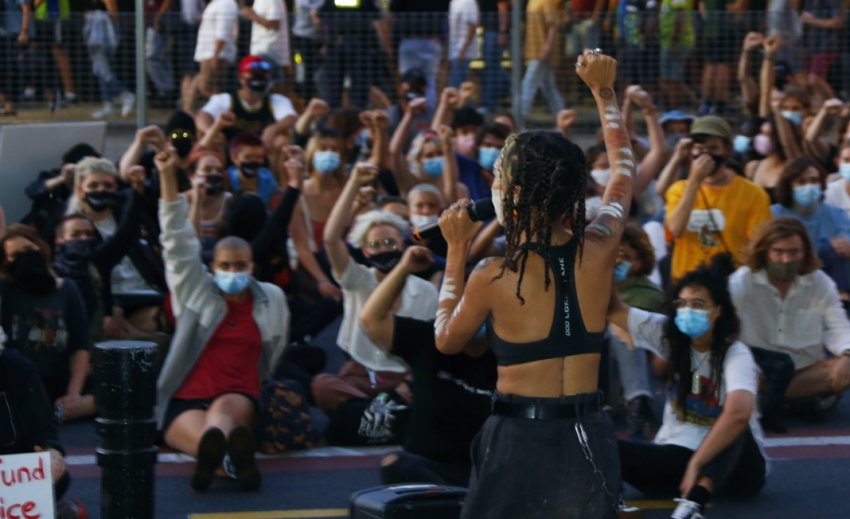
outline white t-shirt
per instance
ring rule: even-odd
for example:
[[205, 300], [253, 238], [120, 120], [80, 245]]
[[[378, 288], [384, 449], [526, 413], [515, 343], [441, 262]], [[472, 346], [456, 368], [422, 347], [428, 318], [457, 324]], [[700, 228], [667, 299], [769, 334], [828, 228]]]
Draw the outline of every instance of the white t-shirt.
[[[715, 388], [711, 374], [711, 352], [701, 353], [690, 348], [691, 366], [695, 366], [700, 377], [699, 392], [692, 392], [692, 380], [685, 381], [689, 386], [684, 420], [680, 419], [672, 402], [676, 397], [675, 389], [669, 394], [665, 405], [662, 425], [653, 441], [657, 444], [674, 444], [696, 451], [721, 413], [726, 396], [733, 391], [746, 391], [757, 396], [759, 371], [751, 352], [743, 343], [736, 341], [728, 348], [724, 360], [720, 388]], [[669, 346], [663, 339], [663, 330], [668, 318], [663, 315], [632, 308], [629, 313], [629, 332], [636, 346], [653, 352], [666, 360], [669, 356]], [[749, 420], [750, 431], [763, 453], [764, 435], [758, 420], [758, 413], [755, 409]]]
[[[398, 357], [390, 354], [372, 342], [359, 325], [358, 316], [366, 301], [373, 291], [377, 288], [378, 280], [373, 270], [350, 259], [342, 277], [337, 279], [343, 291], [344, 299], [344, 315], [337, 339], [337, 344], [355, 360], [371, 370], [377, 371], [408, 372], [407, 364]], [[408, 276], [401, 297], [401, 305], [395, 313], [399, 316], [423, 320], [433, 320], [436, 314], [438, 297], [436, 288], [430, 283], [415, 276]]]
[[231, 63], [235, 61], [237, 52], [236, 45], [238, 34], [238, 7], [235, 0], [213, 0], [207, 6], [203, 13], [199, 29], [194, 59], [197, 63], [212, 59], [215, 54], [215, 43], [220, 40], [224, 41], [224, 45], [218, 57], [222, 60]]
[[839, 207], [850, 214], [850, 195], [848, 195], [846, 187], [846, 181], [842, 178], [829, 183], [826, 190], [824, 203]]
[[252, 23], [250, 50], [250, 55], [260, 55], [269, 57], [279, 66], [285, 66], [291, 63], [290, 54], [287, 11], [283, 0], [254, 0], [253, 9], [256, 14], [265, 19], [278, 21], [278, 30], [270, 30], [258, 23]]
[[[207, 113], [215, 119], [221, 113], [232, 110], [232, 101], [230, 93], [222, 93], [211, 96], [207, 103], [200, 110]], [[285, 96], [278, 94], [271, 94], [270, 100], [275, 120], [279, 121], [285, 117], [297, 114], [290, 100]], [[260, 105], [256, 106], [250, 106], [239, 96], [239, 101], [246, 110], [250, 111], [258, 109]]]
[[[476, 0], [451, 0], [449, 11], [449, 59], [458, 59], [469, 29], [469, 25], [474, 25], [476, 26], [480, 24], [480, 13]], [[477, 47], [476, 40], [474, 37], [470, 44], [466, 54], [463, 58], [470, 60], [476, 59], [477, 55]]]

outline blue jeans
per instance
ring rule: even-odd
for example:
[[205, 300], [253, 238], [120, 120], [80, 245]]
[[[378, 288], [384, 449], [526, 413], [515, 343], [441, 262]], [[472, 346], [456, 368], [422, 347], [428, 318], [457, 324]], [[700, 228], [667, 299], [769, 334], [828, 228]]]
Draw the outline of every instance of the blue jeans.
[[419, 69], [424, 75], [427, 81], [426, 94], [428, 105], [433, 107], [437, 105], [436, 83], [442, 51], [442, 47], [438, 39], [426, 38], [408, 38], [402, 40], [398, 49], [399, 73], [403, 74], [411, 69]]
[[480, 80], [482, 93], [481, 102], [482, 107], [489, 113], [494, 113], [498, 106], [498, 101], [501, 96], [508, 91], [509, 80], [506, 72], [501, 65], [502, 49], [498, 43], [498, 37], [499, 33], [496, 31], [485, 31], [484, 35], [482, 55], [485, 65]]
[[470, 60], [466, 59], [457, 59], [455, 60], [451, 60], [450, 65], [450, 73], [448, 83], [449, 86], [457, 88], [464, 82], [468, 80]]
[[555, 115], [565, 108], [564, 102], [558, 88], [554, 72], [551, 66], [546, 63], [539, 60], [533, 60], [528, 63], [526, 71], [522, 81], [521, 100], [521, 112], [523, 119], [527, 119], [535, 97], [538, 90], [542, 90], [543, 95], [546, 100], [553, 115]]
[[97, 77], [102, 100], [104, 102], [110, 102], [113, 98], [126, 90], [123, 84], [113, 72], [110, 63], [110, 56], [102, 49], [89, 49], [89, 56], [92, 62], [92, 74]]

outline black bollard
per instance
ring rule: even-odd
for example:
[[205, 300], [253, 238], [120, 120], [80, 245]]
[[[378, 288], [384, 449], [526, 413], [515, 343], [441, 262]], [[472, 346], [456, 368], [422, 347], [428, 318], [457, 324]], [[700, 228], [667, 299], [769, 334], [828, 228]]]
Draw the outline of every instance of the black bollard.
[[157, 348], [155, 342], [111, 341], [97, 344], [92, 352], [96, 387], [95, 391], [98, 413], [96, 428], [102, 444], [96, 450], [98, 464], [101, 468], [101, 518], [106, 519], [152, 519], [154, 515], [154, 467], [158, 451], [154, 445], [156, 426], [153, 413], [156, 397], [156, 370]]

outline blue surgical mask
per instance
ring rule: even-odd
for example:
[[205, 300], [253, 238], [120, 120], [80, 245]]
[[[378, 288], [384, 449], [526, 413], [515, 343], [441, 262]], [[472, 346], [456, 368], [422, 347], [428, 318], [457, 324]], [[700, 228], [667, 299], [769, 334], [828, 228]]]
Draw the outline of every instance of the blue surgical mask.
[[321, 173], [326, 174], [332, 173], [334, 171], [340, 166], [341, 159], [339, 153], [332, 151], [319, 151], [314, 154], [312, 163], [314, 168]]
[[744, 135], [736, 135], [733, 141], [733, 145], [734, 151], [740, 154], [744, 154], [750, 151], [751, 138]]
[[500, 150], [496, 148], [492, 147], [480, 147], [479, 150], [479, 163], [481, 167], [491, 172], [494, 166], [494, 165], [500, 154]]
[[792, 111], [782, 111], [782, 116], [796, 126], [800, 126], [802, 122], [803, 118], [802, 114], [800, 112]]
[[815, 205], [819, 202], [822, 195], [821, 187], [816, 184], [805, 184], [807, 185], [793, 187], [793, 198], [795, 203], [805, 208], [809, 208]]
[[444, 164], [444, 157], [435, 157], [433, 158], [425, 159], [423, 162], [423, 169], [429, 176], [434, 177], [439, 177], [443, 174]]
[[839, 165], [839, 170], [838, 170], [840, 175], [845, 181], [850, 182], [850, 163], [843, 163]]
[[232, 272], [222, 271], [216, 270], [214, 277], [215, 283], [222, 292], [229, 295], [237, 294], [245, 290], [248, 286], [250, 282], [250, 275], [248, 271]]
[[614, 270], [614, 279], [615, 283], [621, 283], [627, 279], [629, 275], [631, 268], [631, 262], [624, 260], [615, 265]]
[[680, 331], [692, 339], [697, 339], [703, 336], [709, 331], [711, 324], [709, 317], [709, 310], [695, 309], [686, 307], [678, 309], [674, 320], [675, 324]]

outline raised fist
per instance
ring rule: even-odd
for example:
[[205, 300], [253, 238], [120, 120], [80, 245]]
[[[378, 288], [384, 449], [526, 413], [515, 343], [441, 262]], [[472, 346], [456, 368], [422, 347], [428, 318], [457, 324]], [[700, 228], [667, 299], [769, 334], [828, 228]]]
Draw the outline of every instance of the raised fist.
[[617, 71], [617, 61], [609, 56], [597, 51], [586, 50], [582, 55], [578, 56], [576, 67], [577, 74], [593, 92], [605, 95], [609, 94], [613, 96], [613, 87], [616, 79]]

